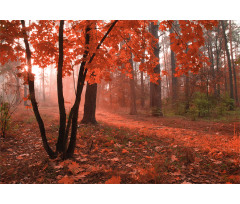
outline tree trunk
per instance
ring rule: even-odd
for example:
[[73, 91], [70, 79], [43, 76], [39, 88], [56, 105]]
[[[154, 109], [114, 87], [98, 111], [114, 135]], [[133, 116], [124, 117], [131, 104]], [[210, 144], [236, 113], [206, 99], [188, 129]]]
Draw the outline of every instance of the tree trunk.
[[224, 61], [223, 60], [224, 64], [224, 78], [225, 84], [224, 82], [225, 86], [225, 93], [228, 93], [228, 85], [227, 74], [227, 70], [226, 57], [226, 53], [225, 55], [226, 51], [225, 50], [224, 55], [224, 59], [223, 57]]
[[52, 93], [52, 71], [53, 67], [51, 65], [50, 70], [49, 83], [49, 94], [48, 97], [49, 95], [49, 99]]
[[63, 75], [62, 71], [63, 63], [63, 33], [64, 21], [62, 20], [60, 21], [59, 34], [59, 57], [57, 75], [57, 84], [58, 102], [59, 112], [60, 116], [59, 133], [58, 139], [56, 147], [57, 152], [63, 152], [64, 150], [64, 138], [66, 126], [66, 112], [64, 103], [63, 88], [63, 84], [62, 79]]
[[[75, 102], [70, 112], [69, 116], [69, 120], [68, 122], [64, 141], [67, 141], [68, 134], [70, 125], [72, 121], [71, 134], [69, 145], [66, 152], [64, 152], [64, 158], [68, 158], [73, 156], [76, 144], [77, 124], [79, 107], [81, 99], [81, 96], [86, 76], [88, 70], [86, 68], [85, 70], [86, 59], [89, 52], [88, 50], [90, 38], [90, 33], [89, 35], [90, 28], [88, 27], [86, 28], [85, 47], [86, 45], [85, 50], [83, 57], [83, 61], [80, 66], [78, 79], [77, 86], [77, 90]], [[97, 50], [99, 49], [106, 38], [118, 21], [116, 20], [115, 20], [110, 27], [99, 43], [96, 49]], [[97, 52], [93, 53], [88, 63], [91, 64], [96, 54], [96, 53]]]
[[189, 77], [187, 74], [185, 77], [185, 113], [187, 113], [189, 109], [190, 105], [189, 102]]
[[81, 96], [87, 72], [87, 69], [85, 69], [87, 55], [89, 54], [89, 48], [90, 36], [89, 31], [91, 30], [89, 25], [86, 28], [85, 45], [85, 49], [83, 57], [83, 61], [80, 66], [77, 84], [77, 89], [76, 98], [73, 107], [72, 107], [70, 112], [64, 139], [64, 143], [66, 146], [68, 137], [70, 127], [71, 125], [71, 135], [69, 145], [67, 149], [64, 146], [64, 153], [63, 157], [66, 158], [72, 157], [74, 153], [76, 143], [77, 125], [78, 115], [80, 102], [81, 100]]
[[210, 36], [211, 34], [208, 30], [208, 47], [207, 45], [208, 49], [208, 54], [210, 61], [211, 65], [210, 66], [210, 71], [212, 80], [211, 81], [211, 86], [214, 92], [215, 98], [217, 95], [216, 83], [214, 82], [215, 78], [214, 62], [213, 50], [212, 45], [212, 37]]
[[230, 98], [234, 100], [233, 87], [232, 71], [232, 69], [230, 55], [227, 43], [226, 28], [225, 22], [223, 21], [221, 21], [222, 28], [223, 32], [223, 35], [225, 47], [227, 58], [228, 66], [229, 74], [229, 78], [230, 94]]
[[96, 107], [97, 89], [97, 83], [91, 84], [87, 83], [87, 86], [85, 96], [84, 113], [83, 119], [82, 119], [81, 123], [86, 124], [97, 124], [96, 117], [95, 119]]
[[[28, 82], [29, 86], [30, 98], [35, 116], [38, 123], [41, 134], [42, 139], [44, 148], [50, 157], [51, 158], [55, 158], [56, 156], [52, 149], [50, 147], [47, 140], [46, 136], [45, 127], [43, 121], [41, 117], [38, 109], [38, 105], [36, 101], [35, 95], [34, 82], [34, 76], [32, 73], [31, 56], [30, 45], [29, 47], [28, 37], [25, 30], [23, 32], [24, 38], [24, 42], [26, 50], [26, 55], [28, 67]], [[21, 20], [22, 28], [25, 29], [25, 21], [23, 20]]]
[[[168, 69], [166, 58], [165, 47], [164, 42], [162, 37], [162, 41], [163, 53], [163, 57], [165, 70], [166, 72]], [[169, 88], [170, 90], [169, 85], [170, 87], [169, 83], [169, 79], [168, 75], [166, 75], [166, 79], [167, 91], [167, 99], [169, 96], [169, 91], [170, 93]]]
[[[80, 66], [78, 79], [77, 86], [77, 90], [75, 102], [71, 110], [69, 115], [69, 119], [66, 128], [66, 116], [64, 102], [62, 86], [62, 81], [59, 76], [62, 76], [63, 54], [63, 31], [64, 21], [61, 19], [59, 29], [59, 54], [57, 83], [58, 89], [58, 95], [59, 103], [60, 119], [59, 136], [57, 146], [57, 152], [63, 150], [63, 158], [68, 158], [73, 156], [74, 151], [76, 142], [77, 126], [78, 112], [81, 99], [81, 94], [83, 89], [85, 78], [86, 78], [87, 70], [85, 67], [87, 55], [89, 54], [89, 45], [88, 47], [90, 35], [89, 34], [90, 29], [87, 25], [86, 31], [85, 44], [85, 51], [83, 55], [83, 61]], [[46, 135], [44, 124], [39, 112], [38, 107], [35, 96], [34, 83], [34, 76], [32, 73], [31, 57], [31, 53], [26, 32], [25, 30], [23, 31], [24, 37], [24, 41], [26, 49], [27, 62], [28, 66], [28, 78], [30, 97], [32, 104], [34, 113], [38, 123], [41, 134], [43, 145], [50, 158], [55, 158], [57, 153], [54, 153], [48, 144], [47, 140]], [[96, 50], [98, 50], [102, 44], [117, 22], [118, 21], [114, 21], [110, 27], [97, 46]], [[71, 124], [72, 124], [71, 132], [71, 136], [68, 148], [66, 148], [67, 144], [68, 135]], [[93, 53], [88, 62], [90, 64], [93, 60], [96, 54], [97, 53]], [[25, 21], [23, 20], [21, 21], [23, 29], [25, 28]]]
[[[24, 98], [26, 99], [28, 95], [27, 92], [27, 85], [25, 83], [24, 88]], [[27, 104], [27, 100], [24, 100], [24, 106], [25, 106], [29, 105]]]
[[113, 104], [112, 95], [112, 83], [110, 80], [109, 85], [109, 94], [110, 92], [109, 97], [110, 107], [113, 108]]
[[[171, 48], [171, 63], [172, 79], [172, 104], [173, 108], [175, 106], [178, 99], [178, 81], [176, 76], [175, 78], [176, 68], [176, 64], [175, 55], [173, 51], [172, 50]], [[173, 33], [173, 28], [171, 28], [170, 31], [170, 33]]]
[[[220, 33], [219, 29], [219, 25], [218, 24], [217, 33], [215, 39], [216, 55], [215, 54], [216, 58], [216, 62], [217, 78], [215, 80], [217, 83], [217, 97], [221, 96], [220, 95], [220, 88], [219, 79], [220, 79], [219, 77], [220, 71], [219, 67], [222, 65], [220, 65], [221, 63], [220, 59], [221, 53], [221, 47], [222, 49], [221, 39], [219, 39], [219, 33]], [[219, 47], [218, 44], [218, 40], [219, 42]]]
[[230, 39], [230, 48], [231, 56], [232, 62], [231, 60], [232, 64], [233, 72], [234, 82], [235, 100], [238, 107], [239, 104], [238, 97], [237, 82], [235, 67], [235, 65], [233, 55], [232, 40], [232, 32], [231, 19], [230, 21], [230, 31], [229, 35]]
[[43, 67], [42, 74], [42, 92], [43, 96], [42, 94], [43, 98], [44, 103], [45, 101], [45, 71]]
[[141, 106], [143, 109], [145, 105], [145, 101], [144, 88], [143, 74], [143, 71], [141, 71]]
[[17, 85], [16, 90], [16, 104], [18, 104], [19, 103], [21, 98], [20, 91], [20, 82], [19, 77], [16, 76], [16, 87]]
[[[150, 82], [150, 105], [152, 113], [152, 116], [163, 116], [162, 111], [161, 93], [161, 82], [160, 78], [157, 82], [157, 84], [155, 83]], [[154, 25], [154, 23], [151, 23], [150, 26], [150, 31], [153, 36], [157, 39], [159, 39], [158, 34], [158, 30], [159, 25]], [[158, 42], [155, 46], [154, 44], [154, 54], [159, 60], [159, 53], [160, 47], [159, 49], [159, 44]], [[154, 69], [154, 73], [157, 73], [160, 77], [160, 64], [158, 64]]]
[[132, 78], [129, 79], [130, 83], [130, 115], [134, 115], [137, 114], [136, 103], [136, 98], [135, 83], [134, 69], [133, 62], [133, 54], [131, 53], [130, 63], [132, 67]]
[[73, 82], [74, 92], [76, 96], [76, 88], [75, 77], [74, 66], [72, 66], [73, 74], [72, 72], [73, 78]]

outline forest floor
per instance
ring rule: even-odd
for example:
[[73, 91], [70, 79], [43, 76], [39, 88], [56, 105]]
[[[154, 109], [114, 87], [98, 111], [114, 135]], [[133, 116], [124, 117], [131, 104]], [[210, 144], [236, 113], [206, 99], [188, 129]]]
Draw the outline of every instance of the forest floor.
[[[39, 130], [32, 111], [20, 108], [14, 114], [10, 129], [5, 139], [0, 141], [0, 157], [1, 161], [0, 172], [0, 183], [122, 183], [240, 183], [240, 122], [228, 122], [192, 121], [187, 119], [171, 117], [154, 118], [146, 114], [142, 114], [131, 116], [126, 114], [112, 113], [101, 110], [97, 112], [98, 125], [79, 125], [75, 155], [71, 160], [62, 161], [61, 158], [53, 159], [49, 159], [42, 146]], [[58, 109], [55, 107], [41, 107], [40, 109], [46, 126], [47, 136], [52, 147], [54, 147], [58, 134]], [[82, 112], [78, 115], [82, 118]]]

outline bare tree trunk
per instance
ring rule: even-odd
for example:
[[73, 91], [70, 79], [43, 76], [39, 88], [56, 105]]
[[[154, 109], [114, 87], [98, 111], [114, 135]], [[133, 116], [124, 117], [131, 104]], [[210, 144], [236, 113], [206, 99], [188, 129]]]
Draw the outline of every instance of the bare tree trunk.
[[238, 97], [237, 82], [235, 67], [235, 65], [233, 55], [232, 40], [232, 32], [231, 19], [230, 22], [230, 31], [229, 35], [230, 41], [230, 48], [232, 63], [233, 72], [234, 82], [235, 87], [234, 88], [235, 92], [234, 92], [235, 94], [235, 99], [237, 107], [239, 104]]
[[20, 95], [20, 84], [19, 77], [16, 76], [16, 87], [17, 85], [16, 90], [16, 103], [17, 105], [20, 101], [21, 96]]
[[131, 56], [130, 60], [129, 60], [132, 67], [132, 78], [129, 79], [130, 83], [130, 115], [134, 115], [137, 114], [136, 103], [136, 98], [135, 83], [134, 69], [133, 60], [133, 56], [131, 52]]
[[[165, 46], [162, 38], [163, 55], [164, 65], [166, 72], [168, 69], [166, 59], [165, 50]], [[170, 90], [169, 85], [169, 79], [168, 75], [166, 75], [166, 79], [167, 91], [167, 99], [169, 96], [169, 91], [170, 93], [169, 88]]]
[[45, 101], [45, 71], [43, 67], [42, 74], [42, 92], [43, 96], [42, 94], [43, 98], [43, 101]]
[[97, 90], [97, 83], [91, 84], [87, 83], [87, 86], [85, 96], [84, 113], [83, 119], [82, 119], [81, 123], [85, 124], [89, 124], [89, 123], [93, 124], [97, 124], [96, 117], [95, 118], [96, 108]]
[[[216, 65], [217, 75], [217, 79], [215, 79], [217, 82], [217, 97], [221, 96], [220, 95], [220, 88], [219, 79], [220, 79], [219, 77], [220, 71], [219, 67], [222, 65], [220, 65], [221, 63], [220, 58], [221, 54], [221, 50], [222, 46], [221, 39], [219, 39], [219, 33], [220, 35], [219, 26], [218, 24], [217, 33], [215, 39], [216, 55]], [[218, 44], [218, 40], [219, 42], [219, 47]]]
[[101, 95], [102, 86], [103, 85], [99, 84], [98, 83], [97, 94], [96, 107], [99, 107]]
[[72, 66], [73, 74], [72, 73], [73, 77], [73, 80], [74, 92], [76, 96], [76, 88], [75, 77], [74, 66]]
[[[28, 94], [27, 91], [28, 93], [27, 89], [27, 85], [25, 83], [24, 88], [24, 98], [26, 99], [28, 95]], [[27, 100], [24, 100], [24, 106], [25, 106], [29, 105], [27, 104]]]
[[58, 63], [57, 80], [57, 86], [58, 100], [59, 112], [60, 116], [59, 133], [56, 149], [59, 152], [63, 152], [64, 150], [64, 138], [66, 127], [66, 112], [64, 103], [63, 88], [63, 83], [62, 79], [63, 75], [62, 71], [63, 63], [63, 33], [64, 21], [62, 20], [60, 21], [59, 34], [59, 59]]
[[[176, 69], [175, 71], [176, 67], [176, 64], [175, 55], [173, 51], [172, 50], [171, 48], [171, 63], [172, 79], [172, 92], [171, 90], [172, 94], [172, 106], [174, 107], [178, 99], [178, 81], [176, 76], [175, 78]], [[173, 33], [173, 29], [171, 27], [170, 32], [171, 33]]]
[[226, 28], [225, 22], [223, 21], [221, 21], [222, 28], [223, 32], [223, 36], [224, 40], [226, 53], [227, 57], [228, 64], [229, 76], [230, 94], [230, 98], [234, 99], [233, 88], [232, 70], [231, 59], [230, 60], [230, 55], [227, 43]]
[[120, 72], [119, 79], [121, 84], [123, 84], [118, 88], [120, 88], [119, 93], [120, 91], [120, 99], [119, 103], [120, 101], [120, 106], [122, 107], [126, 107], [126, 92], [125, 88], [126, 78], [125, 74], [123, 74]]
[[112, 109], [113, 105], [112, 94], [112, 84], [113, 83], [109, 82], [109, 94], [110, 92], [109, 97], [110, 106]]
[[185, 112], [188, 112], [189, 108], [189, 104], [190, 106], [189, 101], [189, 77], [187, 74], [185, 77]]
[[[162, 111], [161, 91], [161, 81], [160, 78], [157, 82], [157, 84], [155, 83], [150, 82], [150, 106], [152, 110], [152, 115], [155, 116], [163, 116]], [[151, 23], [150, 26], [150, 31], [153, 36], [157, 39], [159, 39], [158, 32], [159, 28], [158, 30], [159, 25], [154, 25], [154, 23]], [[160, 51], [159, 43], [157, 43], [154, 47], [154, 54], [159, 60], [159, 49]], [[160, 64], [158, 64], [154, 69], [154, 73], [158, 73], [160, 77]]]
[[144, 84], [143, 77], [143, 73], [141, 70], [141, 107], [144, 108], [145, 104], [144, 90]]
[[211, 87], [212, 87], [214, 91], [214, 95], [217, 96], [217, 94], [216, 83], [212, 81], [216, 80], [215, 79], [214, 61], [213, 51], [212, 44], [212, 37], [210, 36], [211, 34], [208, 30], [208, 41], [207, 39], [208, 44], [207, 49], [208, 47], [208, 54], [210, 61], [211, 65], [210, 66], [210, 71], [212, 80], [211, 81]]
[[224, 69], [225, 75], [224, 73], [225, 87], [225, 93], [228, 93], [228, 85], [227, 74], [227, 70], [226, 57], [226, 53], [225, 55], [226, 51], [225, 50], [224, 55]]

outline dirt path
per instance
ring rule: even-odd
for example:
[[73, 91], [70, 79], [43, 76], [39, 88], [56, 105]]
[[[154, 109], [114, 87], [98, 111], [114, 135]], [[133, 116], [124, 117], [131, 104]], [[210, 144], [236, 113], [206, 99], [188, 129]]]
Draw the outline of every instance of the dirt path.
[[[200, 148], [203, 150], [212, 152], [221, 151], [237, 153], [240, 153], [240, 142], [239, 138], [240, 132], [240, 122], [226, 124], [224, 123], [219, 123], [200, 121], [194, 121], [186, 120], [175, 118], [155, 118], [147, 116], [141, 115], [132, 116], [128, 115], [120, 115], [103, 111], [99, 111], [96, 116], [99, 121], [112, 125], [119, 127], [123, 127], [140, 131], [142, 133], [148, 135], [155, 135], [161, 138], [172, 138], [175, 142], [185, 146]], [[234, 125], [235, 127], [235, 136], [234, 133]]]

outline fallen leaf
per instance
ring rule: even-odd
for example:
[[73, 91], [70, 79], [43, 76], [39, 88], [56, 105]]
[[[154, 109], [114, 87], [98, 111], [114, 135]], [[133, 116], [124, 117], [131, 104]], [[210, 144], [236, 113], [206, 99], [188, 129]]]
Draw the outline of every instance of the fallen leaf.
[[79, 161], [84, 162], [88, 160], [87, 158], [82, 158], [84, 159], [79, 159]]
[[101, 169], [98, 165], [96, 166], [89, 165], [87, 170], [91, 172], [96, 172], [100, 170]]
[[222, 161], [214, 161], [213, 163], [217, 165], [220, 164], [222, 164]]
[[48, 164], [46, 164], [43, 168], [42, 170], [45, 170], [48, 166]]
[[170, 174], [176, 176], [182, 175], [181, 174], [180, 170], [178, 171]]
[[82, 171], [84, 171], [84, 169], [80, 168], [80, 165], [78, 163], [74, 162], [72, 162], [72, 163], [68, 165], [68, 167], [69, 171], [73, 173], [74, 174], [76, 174]]
[[125, 149], [124, 150], [123, 148], [122, 153], [129, 153], [129, 151]]
[[64, 167], [65, 166], [59, 165], [54, 166], [55, 169], [60, 169]]
[[112, 178], [107, 180], [105, 183], [106, 184], [120, 184], [121, 180], [120, 176], [112, 176]]
[[57, 182], [60, 184], [73, 184], [74, 183], [74, 179], [66, 175], [65, 176]]
[[89, 174], [91, 173], [89, 172], [85, 172], [80, 174], [79, 174], [75, 176], [74, 177], [75, 182], [76, 181], [80, 179], [84, 178]]
[[116, 157], [112, 159], [109, 159], [114, 162], [120, 161], [118, 160], [120, 159]]
[[115, 143], [114, 146], [115, 147], [121, 148], [123, 146], [117, 143]]
[[231, 179], [237, 182], [239, 182], [240, 180], [240, 176], [238, 175], [232, 175], [228, 177], [230, 178], [228, 179]]
[[185, 181], [182, 183], [180, 184], [192, 184], [192, 183]]
[[21, 156], [16, 157], [16, 159], [21, 160], [24, 158], [20, 155]]
[[171, 161], [173, 162], [178, 160], [176, 156], [174, 155], [171, 156]]
[[174, 179], [176, 180], [182, 180], [178, 177], [176, 178]]
[[36, 180], [40, 183], [41, 183], [45, 180], [43, 179], [45, 178], [41, 177]]
[[229, 159], [229, 162], [233, 163], [237, 163], [238, 161], [235, 159]]

